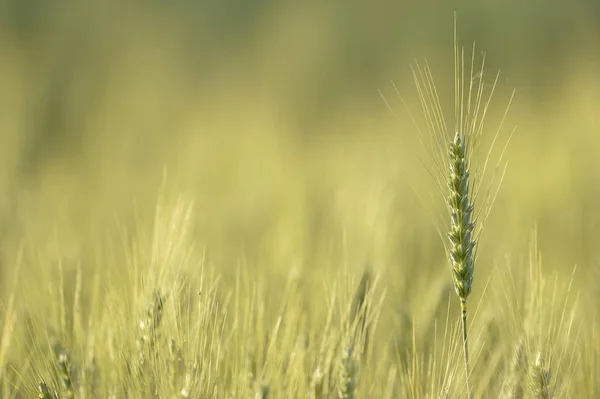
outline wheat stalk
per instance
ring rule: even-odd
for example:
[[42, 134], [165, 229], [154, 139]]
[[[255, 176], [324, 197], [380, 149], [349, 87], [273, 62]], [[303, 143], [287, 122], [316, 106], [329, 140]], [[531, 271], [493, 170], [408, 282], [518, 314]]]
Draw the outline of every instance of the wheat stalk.
[[[419, 141], [426, 150], [430, 165], [424, 163], [443, 196], [450, 218], [444, 215], [434, 214], [437, 221], [436, 227], [445, 247], [451, 268], [455, 291], [460, 301], [464, 364], [467, 395], [471, 398], [467, 313], [467, 299], [472, 291], [478, 244], [487, 218], [494, 202], [506, 169], [499, 167], [512, 134], [508, 138], [498, 158], [496, 167], [488, 187], [481, 187], [488, 170], [488, 164], [514, 94], [510, 99], [501, 122], [493, 138], [482, 166], [471, 169], [471, 162], [480, 149], [479, 140], [484, 130], [484, 120], [498, 81], [499, 73], [487, 96], [483, 79], [485, 55], [478, 71], [475, 65], [475, 46], [472, 52], [469, 66], [465, 65], [464, 49], [458, 46], [455, 14], [454, 39], [454, 130], [450, 134], [433, 75], [428, 64], [421, 66], [417, 63], [413, 68], [413, 76], [425, 118], [428, 133], [424, 140], [420, 134]], [[409, 111], [410, 116], [419, 133], [422, 131]], [[406, 107], [406, 103], [395, 86], [402, 102]]]
[[474, 255], [476, 244], [474, 233], [473, 211], [474, 207], [469, 191], [470, 181], [469, 165], [467, 157], [467, 147], [465, 141], [457, 131], [449, 149], [450, 165], [450, 171], [448, 179], [449, 194], [448, 201], [451, 217], [451, 223], [448, 235], [450, 246], [449, 256], [452, 268], [452, 274], [455, 290], [460, 300], [463, 344], [465, 368], [466, 372], [467, 390], [469, 397], [471, 391], [468, 378], [469, 368], [468, 334], [467, 315], [467, 299], [472, 290], [475, 260]]

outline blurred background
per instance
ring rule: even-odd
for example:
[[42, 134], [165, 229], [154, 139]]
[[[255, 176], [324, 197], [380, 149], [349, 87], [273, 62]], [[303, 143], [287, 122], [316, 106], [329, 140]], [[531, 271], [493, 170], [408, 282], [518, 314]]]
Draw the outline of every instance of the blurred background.
[[[537, 226], [545, 267], [569, 272], [578, 263], [580, 283], [597, 274], [600, 251], [600, 158], [600, 3], [591, 0], [469, 1], [385, 1], [271, 2], [262, 0], [50, 2], [43, 0], [1, 0], [0, 5], [0, 236], [4, 270], [10, 270], [18, 246], [24, 243], [43, 259], [61, 258], [84, 262], [101, 257], [107, 242], [119, 240], [120, 231], [151, 223], [160, 192], [187, 197], [194, 202], [194, 240], [224, 272], [240, 261], [283, 276], [296, 269], [324, 273], [367, 263], [383, 273], [411, 266], [436, 275], [445, 263], [442, 247], [429, 211], [414, 190], [431, 194], [440, 210], [444, 204], [413, 147], [418, 132], [392, 86], [393, 80], [414, 116], [422, 115], [411, 73], [412, 62], [428, 60], [447, 112], [453, 113], [453, 12], [458, 12], [458, 38], [464, 46], [486, 52], [486, 72], [479, 78], [491, 87], [497, 72], [501, 71], [487, 126], [492, 136], [514, 88], [517, 92], [500, 137], [505, 140], [517, 127], [505, 157], [509, 167], [481, 244], [481, 274], [509, 259], [526, 257], [532, 229]], [[395, 112], [390, 112], [379, 92], [384, 94]]]

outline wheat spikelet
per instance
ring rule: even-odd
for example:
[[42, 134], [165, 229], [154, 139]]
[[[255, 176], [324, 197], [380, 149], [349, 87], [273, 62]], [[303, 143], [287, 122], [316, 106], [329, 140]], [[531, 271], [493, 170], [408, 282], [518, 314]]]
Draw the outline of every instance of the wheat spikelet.
[[370, 269], [366, 268], [364, 271], [359, 284], [354, 295], [350, 312], [350, 327], [353, 331], [352, 343], [352, 347], [361, 346], [361, 352], [360, 357], [362, 361], [366, 358], [368, 349], [369, 331], [369, 326], [367, 322], [367, 318], [369, 310], [369, 299], [368, 297], [372, 286]]

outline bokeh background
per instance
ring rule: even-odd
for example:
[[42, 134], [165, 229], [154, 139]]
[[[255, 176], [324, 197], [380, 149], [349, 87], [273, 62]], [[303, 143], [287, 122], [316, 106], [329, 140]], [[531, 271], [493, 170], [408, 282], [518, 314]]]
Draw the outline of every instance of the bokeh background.
[[[11, 271], [20, 244], [32, 250], [44, 262], [59, 258], [83, 263], [99, 258], [124, 230], [151, 223], [160, 193], [185, 196], [194, 202], [194, 239], [224, 275], [241, 263], [281, 277], [302, 269], [320, 278], [346, 267], [362, 268], [366, 262], [382, 274], [415, 268], [425, 276], [445, 273], [443, 250], [433, 221], [414, 188], [433, 194], [440, 209], [444, 205], [411, 144], [418, 133], [392, 87], [394, 81], [414, 115], [422, 115], [409, 66], [416, 60], [430, 62], [446, 111], [452, 113], [454, 11], [458, 14], [458, 36], [463, 45], [487, 52], [485, 83], [491, 85], [498, 70], [501, 74], [487, 124], [492, 135], [514, 88], [516, 92], [501, 138], [517, 128], [506, 153], [507, 173], [481, 243], [480, 276], [509, 259], [526, 258], [532, 231], [536, 225], [545, 267], [569, 273], [578, 264], [577, 284], [584, 288], [598, 276], [600, 229], [600, 4], [596, 1], [355, 1], [300, 2], [238, 1], [87, 1], [3, 0], [0, 4], [0, 237], [3, 271]], [[385, 95], [395, 112], [390, 112], [379, 92]]]

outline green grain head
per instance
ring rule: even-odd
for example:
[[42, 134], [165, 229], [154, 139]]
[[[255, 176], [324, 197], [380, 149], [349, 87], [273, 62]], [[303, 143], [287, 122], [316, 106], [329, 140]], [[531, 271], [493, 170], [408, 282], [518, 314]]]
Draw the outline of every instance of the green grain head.
[[465, 139], [457, 132], [449, 148], [450, 168], [448, 183], [449, 188], [448, 201], [451, 217], [450, 229], [448, 236], [450, 243], [450, 249], [449, 253], [455, 290], [461, 300], [465, 301], [471, 292], [474, 273], [474, 252], [476, 244], [473, 232], [475, 224], [473, 220], [473, 206], [469, 191], [469, 166]]

